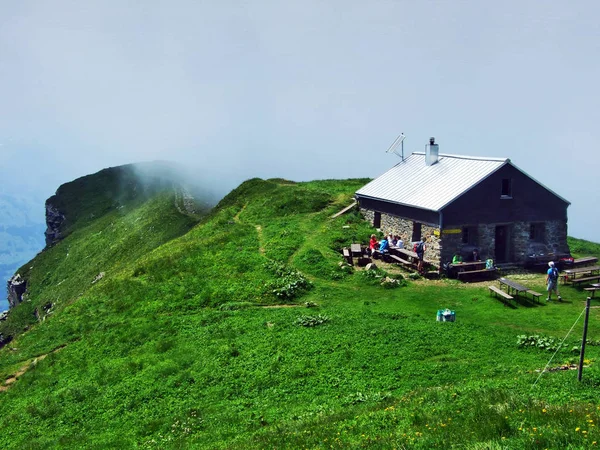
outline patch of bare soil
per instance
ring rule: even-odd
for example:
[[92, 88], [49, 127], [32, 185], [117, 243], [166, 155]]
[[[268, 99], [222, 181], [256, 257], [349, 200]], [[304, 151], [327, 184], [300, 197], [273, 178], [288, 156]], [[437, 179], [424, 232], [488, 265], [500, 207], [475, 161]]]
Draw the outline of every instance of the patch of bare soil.
[[[545, 370], [546, 372], [550, 372], [566, 370], [577, 370], [579, 365], [575, 364], [564, 364], [556, 367], [552, 367]], [[541, 368], [535, 371], [537, 372], [541, 372]], [[589, 366], [586, 365], [582, 366], [584, 367], [584, 368]]]
[[302, 306], [304, 305], [286, 304], [282, 304], [278, 305], [266, 305], [262, 307], [264, 308], [293, 308]]

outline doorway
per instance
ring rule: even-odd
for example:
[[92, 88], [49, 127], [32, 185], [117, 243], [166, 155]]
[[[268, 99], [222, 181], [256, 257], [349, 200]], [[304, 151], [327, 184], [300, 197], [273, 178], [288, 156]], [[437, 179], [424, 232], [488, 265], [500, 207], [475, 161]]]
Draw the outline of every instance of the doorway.
[[381, 213], [376, 211], [374, 213], [373, 226], [374, 228], [379, 229], [381, 226]]
[[495, 256], [496, 262], [502, 263], [503, 262], [507, 262], [508, 258], [508, 230], [506, 225], [500, 225], [496, 226], [495, 233]]

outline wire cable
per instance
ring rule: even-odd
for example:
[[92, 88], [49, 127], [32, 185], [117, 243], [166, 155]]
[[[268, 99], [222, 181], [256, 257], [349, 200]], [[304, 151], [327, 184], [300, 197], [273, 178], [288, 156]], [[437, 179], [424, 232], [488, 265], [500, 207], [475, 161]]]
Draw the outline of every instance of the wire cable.
[[558, 345], [556, 350], [536, 380], [533, 384], [531, 388], [533, 388], [537, 383], [541, 377], [546, 371], [552, 360], [558, 351], [561, 349], [564, 342], [572, 331], [575, 326], [582, 316], [586, 310], [586, 308], [584, 308], [580, 315], [576, 320], [567, 334], [563, 339], [559, 345]]

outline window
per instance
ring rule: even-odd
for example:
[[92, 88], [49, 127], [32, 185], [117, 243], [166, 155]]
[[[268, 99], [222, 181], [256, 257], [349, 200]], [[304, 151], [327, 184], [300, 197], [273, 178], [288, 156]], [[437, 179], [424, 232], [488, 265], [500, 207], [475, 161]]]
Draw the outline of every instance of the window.
[[532, 223], [531, 222], [530, 227], [529, 239], [536, 242], [544, 242], [545, 228], [543, 223]]
[[502, 179], [501, 193], [501, 197], [504, 198], [512, 198], [512, 180], [508, 178], [504, 178], [506, 179]]
[[469, 244], [470, 242], [470, 231], [468, 227], [463, 227], [462, 232], [462, 243], [465, 244]]
[[476, 226], [466, 226], [462, 228], [462, 238], [461, 240], [463, 244], [472, 245], [477, 245], [478, 240], [477, 236], [478, 232]]

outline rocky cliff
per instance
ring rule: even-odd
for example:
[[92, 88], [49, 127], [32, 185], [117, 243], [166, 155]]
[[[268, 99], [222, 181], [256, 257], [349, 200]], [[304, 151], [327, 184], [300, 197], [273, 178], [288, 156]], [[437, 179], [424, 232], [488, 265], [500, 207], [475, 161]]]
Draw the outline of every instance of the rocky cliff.
[[46, 246], [48, 247], [54, 244], [62, 238], [61, 227], [65, 220], [65, 215], [59, 211], [58, 207], [52, 203], [54, 197], [50, 197], [45, 204], [45, 214], [47, 227], [45, 233], [44, 231]]
[[27, 287], [27, 281], [22, 278], [19, 274], [15, 274], [12, 278], [8, 280], [7, 285], [7, 296], [10, 308], [14, 307], [21, 303]]

